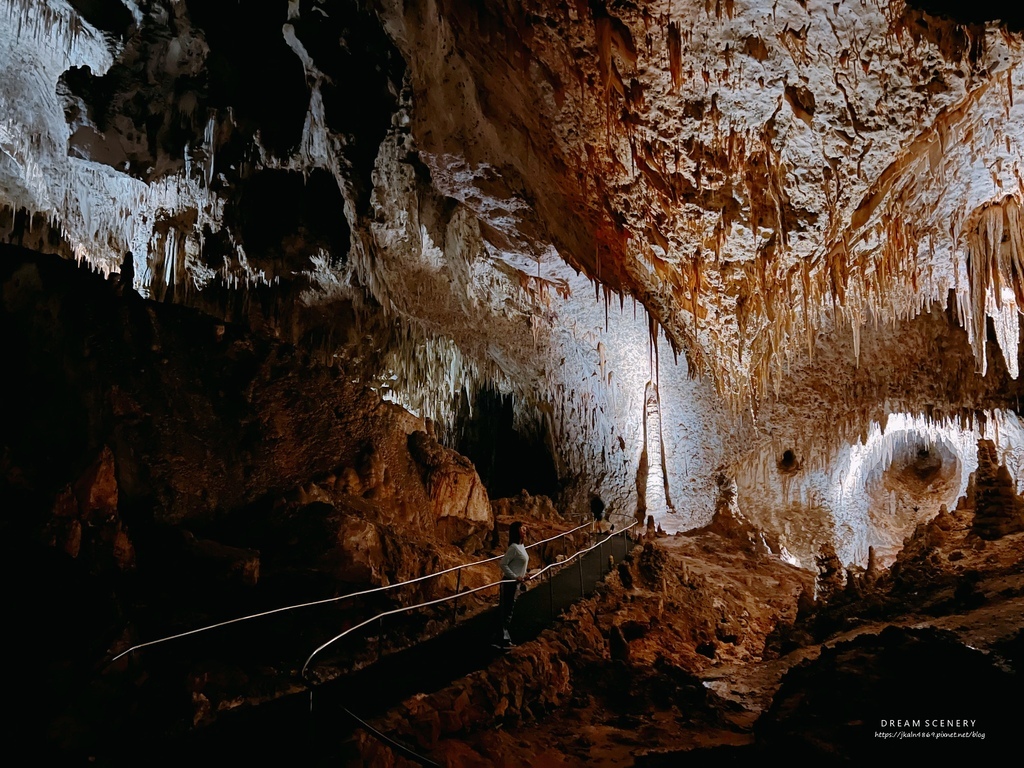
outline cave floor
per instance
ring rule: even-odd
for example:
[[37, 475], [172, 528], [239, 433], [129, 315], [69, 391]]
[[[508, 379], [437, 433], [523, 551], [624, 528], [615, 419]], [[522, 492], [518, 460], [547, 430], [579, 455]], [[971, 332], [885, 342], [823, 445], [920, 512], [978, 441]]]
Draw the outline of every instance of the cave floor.
[[[893, 630], [929, 634], [980, 652], [1005, 671], [1007, 658], [1018, 667], [1019, 654], [1024, 616], [1024, 533], [1011, 534], [996, 541], [972, 540], [964, 528], [953, 532], [927, 557], [930, 568], [925, 575], [906, 568], [899, 589], [887, 583], [891, 575], [883, 571], [874, 587], [858, 581], [862, 595], [847, 591], [824, 620], [819, 609], [817, 623], [797, 621], [797, 601], [801, 589], [813, 588], [814, 576], [743, 545], [708, 533], [662, 537], [656, 543], [664, 557], [652, 580], [626, 588], [614, 573], [591, 605], [598, 625], [607, 636], [613, 626], [626, 630], [629, 657], [578, 662], [575, 688], [567, 704], [470, 734], [452, 734], [438, 742], [430, 753], [450, 766], [595, 766], [601, 768], [702, 763], [720, 761], [729, 747], [749, 756], [758, 739], [755, 724], [769, 712], [788, 673], [852, 645], [877, 643], [883, 635], [893, 645]], [[859, 721], [875, 722], [876, 704], [859, 691], [848, 696], [864, 710]], [[678, 678], [666, 689], [665, 676]]]

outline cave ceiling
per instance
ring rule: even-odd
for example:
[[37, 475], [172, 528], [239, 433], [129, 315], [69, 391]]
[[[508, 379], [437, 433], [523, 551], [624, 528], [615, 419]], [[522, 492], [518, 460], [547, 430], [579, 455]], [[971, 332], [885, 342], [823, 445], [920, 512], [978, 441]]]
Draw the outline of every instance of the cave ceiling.
[[308, 348], [426, 415], [450, 418], [453, 394], [487, 384], [516, 397], [528, 418], [544, 423], [566, 472], [587, 472], [624, 508], [633, 502], [639, 458], [657, 428], [664, 474], [677, 473], [674, 505], [713, 496], [713, 471], [764, 443], [763, 463], [788, 447], [809, 468], [814, 443], [867, 435], [872, 422], [898, 411], [940, 420], [1006, 407], [1017, 398], [1018, 308], [1024, 306], [1024, 123], [1022, 19], [981, 1], [964, 10], [938, 1], [666, 0], [660, 2], [449, 0], [262, 0], [241, 6], [229, 0], [3, 0], [0, 4], [0, 230], [6, 242], [71, 258], [104, 274], [131, 273], [133, 288], [145, 297], [185, 303]]

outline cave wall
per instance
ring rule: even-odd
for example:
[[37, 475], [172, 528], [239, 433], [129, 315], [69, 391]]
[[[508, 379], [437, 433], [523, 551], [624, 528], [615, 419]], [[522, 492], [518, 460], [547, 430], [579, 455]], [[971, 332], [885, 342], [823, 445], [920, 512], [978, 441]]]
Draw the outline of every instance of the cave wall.
[[[986, 18], [955, 21], [895, 0], [882, 5], [783, 2], [770, 15], [755, 4], [708, 5], [461, 2], [261, 2], [236, 31], [235, 4], [143, 2], [105, 13], [88, 3], [4, 1], [2, 107], [4, 240], [70, 258], [102, 275], [126, 274], [140, 296], [196, 309], [300, 347], [420, 418], [431, 418], [449, 446], [458, 404], [485, 386], [513, 399], [517, 432], [547, 434], [565, 506], [583, 514], [595, 492], [619, 515], [655, 514], [667, 530], [686, 530], [711, 519], [718, 468], [746, 474], [795, 449], [804, 467], [821, 466], [890, 411], [957, 417], [966, 409], [1005, 408], [1014, 399], [1021, 291], [1011, 252], [1020, 242], [1017, 72], [1019, 32]], [[926, 319], [937, 300], [966, 335], [966, 345]], [[986, 397], [935, 382], [965, 380], [989, 369]], [[831, 507], [836, 521], [861, 514]], [[937, 354], [952, 371], [927, 364]], [[780, 501], [781, 482], [765, 498]]]
[[5, 488], [33, 502], [22, 521], [7, 519], [11, 526], [37, 526], [53, 512], [54, 501], [106, 452], [114, 486], [113, 505], [120, 516], [150, 524], [209, 529], [219, 521], [234, 520], [243, 526], [247, 510], [255, 517], [280, 504], [357, 500], [356, 513], [370, 522], [403, 530], [405, 535], [479, 547], [494, 525], [488, 497], [471, 462], [436, 443], [422, 420], [381, 399], [378, 394], [289, 345], [263, 339], [242, 328], [177, 305], [145, 302], [126, 287], [54, 257], [43, 257], [4, 246], [4, 356], [11, 366], [11, 384], [23, 405], [13, 414], [4, 436]]

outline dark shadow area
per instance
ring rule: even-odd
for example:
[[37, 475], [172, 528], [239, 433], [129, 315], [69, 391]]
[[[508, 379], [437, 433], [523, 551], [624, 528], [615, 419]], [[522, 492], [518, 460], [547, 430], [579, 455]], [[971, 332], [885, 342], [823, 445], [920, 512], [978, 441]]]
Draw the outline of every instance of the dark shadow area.
[[251, 176], [232, 205], [225, 212], [225, 221], [231, 228], [240, 233], [251, 268], [266, 270], [268, 277], [280, 275], [282, 279], [289, 279], [296, 267], [310, 269], [309, 256], [322, 250], [330, 254], [333, 267], [345, 263], [349, 247], [350, 230], [344, 214], [344, 201], [333, 176], [325, 171], [313, 171], [307, 175], [289, 171], [263, 170]]
[[130, 11], [120, 0], [69, 0], [69, 4], [91, 25], [98, 30], [118, 37], [123, 39], [127, 34], [134, 21]]
[[247, 127], [242, 132], [250, 136], [259, 131], [261, 143], [278, 157], [286, 157], [298, 143], [309, 102], [309, 93], [301, 60], [289, 47], [282, 34], [282, 26], [287, 20], [288, 0], [251, 0], [243, 5], [233, 0], [190, 0], [186, 3], [191, 20], [202, 30], [210, 50], [206, 63], [208, 76], [207, 93], [210, 106], [220, 109], [231, 108], [236, 124]]
[[352, 167], [350, 179], [353, 184], [358, 213], [365, 216], [370, 210], [370, 193], [373, 187], [372, 173], [379, 147], [391, 127], [405, 70], [405, 62], [376, 17], [363, 3], [353, 1], [332, 3], [329, 15], [323, 14], [311, 0], [304, 0], [300, 5], [300, 15], [291, 21], [297, 37], [326, 77], [320, 87], [326, 120], [330, 130], [346, 137], [346, 156]]
[[965, 3], [958, 0], [908, 0], [907, 6], [917, 8], [935, 16], [942, 16], [963, 24], [977, 24], [989, 22], [1000, 22], [1013, 31], [1021, 31], [1024, 27], [1024, 6], [999, 0], [979, 0], [969, 3]]
[[512, 396], [507, 396], [487, 387], [476, 394], [472, 408], [463, 396], [455, 431], [457, 441], [453, 449], [472, 460], [491, 499], [512, 497], [523, 490], [533, 495], [544, 495], [554, 500], [561, 491], [556, 467], [543, 432], [539, 426], [534, 433], [526, 434], [516, 428], [514, 421], [514, 404]]

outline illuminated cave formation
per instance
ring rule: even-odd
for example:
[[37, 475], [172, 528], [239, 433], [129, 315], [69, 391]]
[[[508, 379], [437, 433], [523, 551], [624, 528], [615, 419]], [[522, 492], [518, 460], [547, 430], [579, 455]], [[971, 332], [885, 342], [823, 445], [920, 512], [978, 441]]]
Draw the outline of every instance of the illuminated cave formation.
[[[526, 516], [546, 535], [592, 519], [595, 498], [608, 531], [639, 523], [642, 550], [607, 574], [607, 590], [665, 591], [660, 603], [624, 600], [604, 614], [571, 615], [580, 658], [621, 661], [658, 708], [670, 697], [713, 708], [720, 681], [693, 682], [713, 665], [754, 663], [844, 625], [849, 600], [864, 600], [862, 615], [894, 622], [892, 600], [936, 590], [934, 611], [968, 609], [984, 590], [983, 568], [1013, 568], [1024, 467], [1019, 321], [1024, 302], [1024, 47], [1020, 14], [987, 2], [763, 0], [618, 2], [459, 0], [0, 0], [0, 218], [6, 354], [15, 398], [3, 448], [4, 487], [11, 570], [39, 576], [26, 603], [53, 598], [90, 630], [67, 666], [83, 669], [113, 648], [231, 611], [400, 581], [497, 552], [511, 518]], [[565, 684], [515, 712], [526, 731], [563, 757], [573, 750], [539, 731], [567, 701], [596, 721], [622, 675], [572, 697], [565, 659], [553, 650], [540, 665]], [[208, 725], [231, 706], [227, 668], [185, 669], [144, 670], [188, 698], [193, 727]], [[53, 741], [53, 723], [89, 719], [52, 702], [74, 698], [58, 657], [30, 733]], [[446, 715], [447, 735], [484, 733], [447, 748], [500, 752], [493, 728]], [[899, 637], [893, 645], [945, 653], [948, 637]], [[993, 545], [967, 537], [980, 498]], [[94, 748], [82, 724], [67, 748]], [[748, 711], [783, 718], [765, 699]], [[295, 692], [279, 677], [267, 699]], [[56, 635], [69, 625], [56, 615], [45, 626]]]
[[902, 546], [903, 541], [917, 525], [934, 517], [941, 506], [954, 507], [961, 490], [961, 465], [956, 452], [941, 439], [933, 443], [927, 436], [910, 433], [894, 452], [891, 463], [883, 469], [878, 466], [868, 481], [865, 490], [870, 498], [869, 504], [871, 543], [882, 563], [891, 561]]

